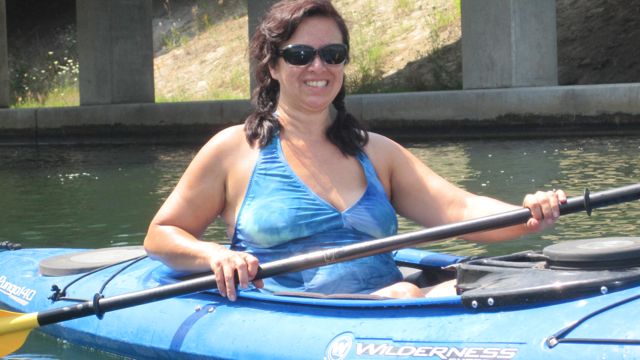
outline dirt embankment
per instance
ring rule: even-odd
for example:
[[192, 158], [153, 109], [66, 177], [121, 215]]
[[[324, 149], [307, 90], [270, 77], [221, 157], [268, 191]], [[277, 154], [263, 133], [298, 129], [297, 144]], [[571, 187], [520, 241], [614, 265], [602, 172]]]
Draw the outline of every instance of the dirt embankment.
[[595, 84], [640, 82], [640, 0], [557, 0], [558, 65], [559, 83], [563, 85], [578, 84]]
[[[373, 37], [385, 42], [380, 44], [387, 50], [382, 57], [381, 74], [377, 80], [377, 91], [394, 90], [433, 90], [461, 88], [461, 50], [459, 18], [455, 18], [455, 1], [445, 0], [415, 1], [411, 7], [398, 11], [398, 1], [386, 1], [383, 6], [371, 7], [372, 1], [356, 0], [345, 1], [335, 0], [335, 4], [347, 19], [352, 30], [353, 42], [358, 42], [357, 34], [358, 28], [370, 27], [366, 31], [377, 34]], [[560, 85], [622, 83], [640, 82], [640, 0], [557, 0], [558, 76]], [[185, 64], [179, 55], [172, 60], [161, 57], [157, 57], [158, 74], [165, 69], [167, 74], [178, 72], [179, 67], [190, 72], [205, 73], [213, 67], [200, 57]], [[245, 24], [239, 25], [237, 20], [229, 20], [225, 31], [243, 32]], [[246, 41], [246, 37], [234, 36], [230, 33], [226, 38]], [[454, 18], [450, 23], [441, 21], [444, 17]], [[390, 38], [386, 35], [395, 33], [396, 38]], [[194, 63], [199, 63], [201, 69], [194, 68]]]

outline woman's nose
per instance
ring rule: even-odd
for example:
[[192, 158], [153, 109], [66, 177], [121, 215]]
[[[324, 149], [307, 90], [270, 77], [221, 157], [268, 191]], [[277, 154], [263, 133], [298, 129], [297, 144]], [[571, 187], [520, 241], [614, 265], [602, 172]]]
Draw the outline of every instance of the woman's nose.
[[309, 68], [318, 69], [322, 68], [323, 69], [324, 69], [326, 65], [319, 55], [320, 54], [316, 54], [313, 59], [311, 63], [309, 64]]

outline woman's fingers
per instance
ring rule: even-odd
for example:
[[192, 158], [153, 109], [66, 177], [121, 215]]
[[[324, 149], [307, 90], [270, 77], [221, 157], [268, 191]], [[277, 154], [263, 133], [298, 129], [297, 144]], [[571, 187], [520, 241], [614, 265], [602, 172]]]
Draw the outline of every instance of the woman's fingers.
[[222, 296], [226, 296], [226, 286], [223, 268], [221, 264], [218, 262], [214, 262], [211, 267], [214, 273], [217, 285], [219, 291]]
[[[211, 268], [215, 275], [217, 285], [221, 295], [229, 298], [230, 300], [235, 301], [237, 297], [236, 284], [236, 275], [240, 289], [248, 288], [250, 281], [256, 276], [259, 266], [258, 259], [252, 255], [247, 253], [225, 250], [221, 253], [216, 253], [211, 259]], [[263, 287], [263, 282], [259, 280], [254, 282], [255, 287]]]
[[529, 208], [531, 213], [532, 218], [537, 220], [542, 219], [543, 219], [543, 214], [542, 209], [539, 203], [538, 203], [536, 195], [531, 194], [527, 194], [523, 202], [523, 206]]
[[235, 280], [235, 269], [230, 265], [228, 264], [223, 267], [225, 284], [226, 288], [226, 295], [231, 301], [235, 301], [236, 297]]
[[522, 206], [529, 208], [531, 212], [531, 219], [527, 222], [527, 226], [530, 230], [535, 231], [541, 230], [546, 226], [552, 225], [556, 222], [560, 215], [560, 204], [565, 203], [567, 199], [563, 190], [555, 190], [545, 192], [539, 191], [534, 194], [530, 194], [526, 195]]
[[[559, 215], [558, 208], [558, 204], [557, 199], [553, 191], [543, 192], [540, 191], [536, 193], [536, 197], [540, 206], [542, 214], [542, 218], [538, 220], [540, 221], [544, 220], [548, 225], [553, 224]], [[554, 203], [555, 205], [556, 211], [554, 211]], [[555, 213], [558, 212], [558, 215]]]
[[555, 192], [560, 204], [563, 204], [567, 202], [567, 197], [566, 193], [562, 190], [555, 190]]
[[[259, 267], [259, 260], [254, 256], [250, 254], [245, 254], [246, 261], [248, 268], [248, 278], [249, 280], [254, 279], [257, 274]], [[253, 281], [254, 286], [261, 288], [263, 287], [263, 282], [260, 278], [260, 280], [257, 280]]]

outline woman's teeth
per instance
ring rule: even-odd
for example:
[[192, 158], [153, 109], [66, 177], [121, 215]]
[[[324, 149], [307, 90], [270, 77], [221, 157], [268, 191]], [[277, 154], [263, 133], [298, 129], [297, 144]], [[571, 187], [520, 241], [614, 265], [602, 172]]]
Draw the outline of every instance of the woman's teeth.
[[328, 83], [329, 82], [325, 80], [323, 81], [307, 81], [306, 80], [305, 85], [313, 87], [326, 87]]

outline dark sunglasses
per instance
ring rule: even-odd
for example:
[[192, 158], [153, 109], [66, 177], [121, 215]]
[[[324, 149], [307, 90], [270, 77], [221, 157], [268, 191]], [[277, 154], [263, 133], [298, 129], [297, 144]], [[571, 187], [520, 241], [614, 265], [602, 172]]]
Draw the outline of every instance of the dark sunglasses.
[[307, 45], [293, 44], [287, 46], [279, 51], [279, 54], [288, 64], [296, 66], [305, 66], [313, 62], [313, 61], [318, 54], [324, 63], [330, 65], [336, 65], [344, 63], [347, 59], [348, 55], [348, 47], [344, 44], [329, 44], [317, 49]]

